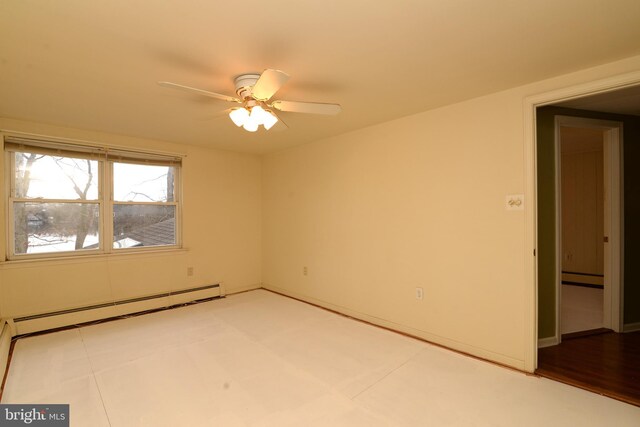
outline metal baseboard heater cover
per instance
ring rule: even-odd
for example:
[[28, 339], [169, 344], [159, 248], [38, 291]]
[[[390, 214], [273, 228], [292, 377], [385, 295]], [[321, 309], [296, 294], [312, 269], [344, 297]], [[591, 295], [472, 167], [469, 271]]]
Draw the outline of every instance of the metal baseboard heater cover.
[[12, 320], [16, 323], [26, 321], [67, 314], [103, 308], [121, 305], [143, 301], [183, 294], [193, 292], [211, 289], [219, 288], [220, 284], [213, 284], [199, 287], [186, 289], [147, 296], [115, 301], [113, 302], [98, 304], [71, 309], [57, 311], [15, 318]]

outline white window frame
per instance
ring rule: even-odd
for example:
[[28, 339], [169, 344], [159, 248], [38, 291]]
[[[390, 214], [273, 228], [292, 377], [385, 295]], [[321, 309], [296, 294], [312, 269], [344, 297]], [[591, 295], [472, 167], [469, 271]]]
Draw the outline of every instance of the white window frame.
[[[183, 155], [178, 154], [131, 150], [131, 149], [56, 138], [27, 136], [20, 134], [2, 132], [0, 136], [2, 140], [5, 159], [5, 179], [6, 257], [6, 261], [78, 257], [158, 251], [182, 249], [182, 159]], [[67, 251], [15, 254], [14, 203], [76, 203], [97, 204], [99, 211], [99, 222], [98, 226], [99, 238], [98, 248]], [[87, 200], [30, 198], [15, 198], [15, 152], [32, 152], [52, 155], [54, 151], [61, 157], [73, 157], [74, 152], [77, 158], [90, 158], [98, 162], [98, 199]], [[113, 214], [115, 205], [152, 205], [175, 206], [175, 245], [140, 246], [127, 248], [113, 248]], [[126, 202], [114, 200], [114, 176], [113, 169], [114, 163], [127, 163], [141, 165], [169, 165], [174, 167], [174, 181], [173, 202]]]

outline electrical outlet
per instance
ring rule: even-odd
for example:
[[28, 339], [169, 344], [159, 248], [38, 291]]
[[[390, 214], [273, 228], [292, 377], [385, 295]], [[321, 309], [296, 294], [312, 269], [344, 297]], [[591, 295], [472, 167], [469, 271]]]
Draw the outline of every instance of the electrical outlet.
[[192, 267], [187, 267], [187, 276], [193, 276], [194, 272], [194, 268]]
[[304, 266], [303, 269], [303, 275], [306, 276], [308, 275], [308, 270], [307, 266]]
[[423, 292], [423, 288], [419, 287], [416, 287], [415, 290], [415, 295], [416, 299], [421, 300], [423, 300], [424, 293]]

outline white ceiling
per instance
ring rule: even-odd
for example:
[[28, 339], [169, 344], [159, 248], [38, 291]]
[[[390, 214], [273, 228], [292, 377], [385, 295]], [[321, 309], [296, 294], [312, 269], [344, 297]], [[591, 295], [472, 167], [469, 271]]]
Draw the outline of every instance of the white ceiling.
[[593, 111], [640, 116], [640, 85], [630, 87], [575, 99], [556, 104], [555, 105], [563, 107]]
[[[335, 135], [451, 103], [622, 58], [640, 54], [640, 0], [520, 0], [401, 0], [387, 1], [355, 0], [291, 1], [121, 0], [7, 0], [0, 2], [0, 116], [162, 140], [195, 144], [246, 152], [263, 153]], [[215, 114], [229, 107], [224, 102], [156, 86], [156, 81], [165, 80], [233, 95], [233, 77], [246, 72], [259, 72], [266, 68], [282, 69], [292, 76], [276, 98], [300, 101], [335, 102], [343, 105], [343, 113], [334, 117], [281, 113], [290, 129], [280, 132], [261, 130], [253, 135], [234, 126], [227, 117]]]

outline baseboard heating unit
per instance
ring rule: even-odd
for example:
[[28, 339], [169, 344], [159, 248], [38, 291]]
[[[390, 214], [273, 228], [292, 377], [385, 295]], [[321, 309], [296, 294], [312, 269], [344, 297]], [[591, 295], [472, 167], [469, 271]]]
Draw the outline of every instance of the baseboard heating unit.
[[204, 286], [133, 298], [120, 300], [74, 308], [14, 318], [13, 322], [16, 330], [16, 335], [20, 335], [77, 324], [150, 310], [168, 307], [195, 301], [224, 296], [220, 284], [213, 284]]

